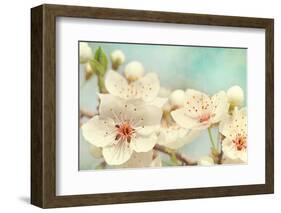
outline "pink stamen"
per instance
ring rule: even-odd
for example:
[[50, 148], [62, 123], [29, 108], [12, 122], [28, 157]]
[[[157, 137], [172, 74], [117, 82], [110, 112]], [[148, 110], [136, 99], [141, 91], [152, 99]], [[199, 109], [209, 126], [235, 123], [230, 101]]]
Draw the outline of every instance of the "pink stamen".
[[239, 133], [233, 141], [232, 141], [235, 145], [237, 150], [239, 151], [243, 150], [247, 148], [247, 141], [246, 137], [240, 134]]
[[114, 126], [117, 128], [117, 134], [115, 138], [115, 140], [117, 140], [121, 139], [123, 141], [127, 141], [129, 144], [131, 141], [132, 136], [135, 131], [134, 127], [133, 129], [132, 127], [129, 123], [125, 122], [125, 123], [120, 124]]

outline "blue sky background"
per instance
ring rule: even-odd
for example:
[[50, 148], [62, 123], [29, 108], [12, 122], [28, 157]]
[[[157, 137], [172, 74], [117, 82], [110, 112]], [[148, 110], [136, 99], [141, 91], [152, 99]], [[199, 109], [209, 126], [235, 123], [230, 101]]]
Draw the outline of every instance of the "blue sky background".
[[[89, 45], [94, 51], [100, 46], [104, 49], [108, 57], [111, 52], [117, 49], [121, 49], [127, 58], [125, 64], [135, 59], [139, 61], [144, 65], [146, 72], [154, 72], [158, 73], [160, 80], [160, 85], [172, 89], [185, 89], [190, 88], [202, 91], [211, 95], [221, 90], [225, 90], [234, 85], [238, 85], [245, 91], [245, 100], [247, 99], [246, 95], [247, 91], [247, 50], [238, 48], [199, 47], [189, 46], [143, 45], [139, 44], [102, 43], [90, 42]], [[84, 84], [83, 72], [84, 68], [83, 65], [80, 65], [80, 107], [93, 111], [96, 109], [97, 103], [97, 85], [95, 77]], [[210, 145], [207, 130], [191, 143], [183, 147], [180, 151], [184, 152], [194, 158], [198, 158], [203, 155], [207, 155], [209, 151]], [[98, 162], [88, 154], [88, 145], [80, 136], [80, 169], [93, 169]], [[125, 65], [120, 68], [122, 73]], [[216, 137], [215, 130], [213, 136]]]

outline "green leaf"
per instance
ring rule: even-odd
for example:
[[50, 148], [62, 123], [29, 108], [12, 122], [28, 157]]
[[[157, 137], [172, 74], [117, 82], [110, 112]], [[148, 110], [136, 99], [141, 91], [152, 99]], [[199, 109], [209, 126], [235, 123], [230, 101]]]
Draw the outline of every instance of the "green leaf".
[[99, 91], [102, 93], [107, 93], [107, 91], [105, 87], [104, 77], [107, 70], [108, 62], [108, 61], [107, 57], [105, 53], [101, 47], [99, 47], [96, 51], [94, 57], [90, 62], [91, 67], [96, 74], [98, 79], [98, 83]]
[[94, 58], [103, 68], [103, 72], [104, 74], [107, 69], [108, 63], [108, 61], [107, 57], [105, 53], [101, 47], [100, 47], [96, 50]]
[[96, 59], [92, 59], [91, 61], [90, 59], [90, 64], [94, 72], [95, 72], [99, 75], [101, 75], [105, 73], [105, 69], [104, 68]]

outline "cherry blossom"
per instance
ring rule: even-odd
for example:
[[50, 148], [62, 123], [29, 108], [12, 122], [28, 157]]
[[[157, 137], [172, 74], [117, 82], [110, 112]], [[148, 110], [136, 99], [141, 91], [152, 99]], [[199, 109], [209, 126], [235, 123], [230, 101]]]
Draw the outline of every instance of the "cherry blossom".
[[223, 141], [222, 142], [222, 149], [224, 156], [224, 160], [230, 163], [233, 162], [247, 162], [247, 118], [246, 111], [244, 108], [239, 110], [237, 108], [233, 111], [233, 115], [228, 117], [223, 121], [221, 123], [219, 127], [219, 130], [221, 134], [225, 137]]
[[126, 101], [124, 100], [109, 94], [100, 94], [100, 100], [99, 115], [95, 116], [82, 126], [82, 133], [86, 141], [98, 147], [101, 147], [103, 156], [107, 164], [112, 165], [119, 165], [124, 163], [129, 160], [134, 151], [137, 152], [147, 152], [152, 150], [157, 141], [157, 136], [155, 132], [159, 127], [162, 114], [161, 109], [154, 106], [135, 104], [131, 101]]
[[221, 91], [216, 94], [210, 98], [209, 96], [204, 93], [194, 90], [188, 89], [185, 94], [186, 97], [185, 102], [183, 107], [171, 112], [173, 118], [179, 126], [189, 129], [204, 129], [208, 128], [213, 124], [217, 123], [222, 120], [228, 111], [229, 105], [227, 97], [225, 92]]

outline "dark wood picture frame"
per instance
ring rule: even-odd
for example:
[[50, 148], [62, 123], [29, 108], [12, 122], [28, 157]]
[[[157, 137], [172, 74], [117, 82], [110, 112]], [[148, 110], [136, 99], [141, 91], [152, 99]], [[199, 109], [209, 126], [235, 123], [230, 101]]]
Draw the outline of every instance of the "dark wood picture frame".
[[[74, 206], [138, 202], [155, 201], [228, 196], [274, 193], [274, 19], [208, 15], [132, 10], [55, 5], [42, 5], [31, 9], [31, 203], [37, 206], [44, 208]], [[171, 23], [219, 26], [257, 28], [265, 29], [266, 39], [266, 74], [266, 100], [265, 104], [266, 108], [266, 134], [265, 138], [266, 144], [265, 154], [266, 158], [265, 179], [265, 184], [200, 188], [186, 189], [178, 189], [151, 191], [131, 192], [60, 196], [56, 196], [56, 65], [56, 17], [69, 17], [118, 20]]]

